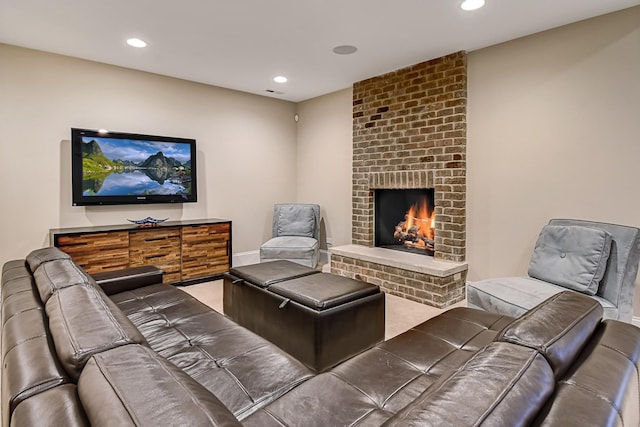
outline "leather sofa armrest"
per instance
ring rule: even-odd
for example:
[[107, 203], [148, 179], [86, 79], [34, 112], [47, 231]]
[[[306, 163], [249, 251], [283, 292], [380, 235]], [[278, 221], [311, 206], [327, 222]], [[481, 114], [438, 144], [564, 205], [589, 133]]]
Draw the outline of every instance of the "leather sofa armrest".
[[126, 291], [135, 289], [154, 284], [162, 283], [164, 271], [154, 266], [139, 266], [115, 271], [96, 273], [91, 275], [96, 282], [104, 291], [107, 295], [111, 295]]

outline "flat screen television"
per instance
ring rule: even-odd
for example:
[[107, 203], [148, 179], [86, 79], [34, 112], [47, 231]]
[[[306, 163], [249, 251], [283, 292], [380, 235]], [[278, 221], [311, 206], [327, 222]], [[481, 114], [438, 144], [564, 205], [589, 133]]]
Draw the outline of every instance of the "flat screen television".
[[196, 144], [194, 139], [91, 130], [71, 128], [72, 175], [72, 202], [74, 206], [197, 202], [196, 164]]

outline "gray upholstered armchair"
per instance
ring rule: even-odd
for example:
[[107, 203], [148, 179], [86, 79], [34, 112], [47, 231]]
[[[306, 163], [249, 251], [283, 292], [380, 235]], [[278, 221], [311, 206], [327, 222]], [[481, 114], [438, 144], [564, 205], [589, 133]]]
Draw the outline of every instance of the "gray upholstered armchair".
[[320, 206], [316, 204], [275, 204], [272, 225], [272, 238], [263, 244], [260, 249], [260, 261], [265, 262], [277, 260], [289, 260], [313, 268], [317, 266], [319, 259]]
[[544, 227], [539, 236], [529, 265], [528, 276], [495, 278], [469, 283], [467, 287], [468, 306], [511, 316], [519, 316], [529, 309], [551, 296], [567, 289], [589, 295], [604, 307], [604, 317], [632, 323], [634, 292], [640, 257], [640, 229], [632, 227], [588, 221], [567, 219], [553, 219]]

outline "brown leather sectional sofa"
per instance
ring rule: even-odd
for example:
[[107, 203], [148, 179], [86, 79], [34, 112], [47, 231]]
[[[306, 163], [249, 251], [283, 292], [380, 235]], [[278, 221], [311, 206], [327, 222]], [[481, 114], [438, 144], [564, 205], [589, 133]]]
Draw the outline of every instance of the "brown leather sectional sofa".
[[33, 251], [26, 259], [7, 262], [2, 269], [2, 426], [86, 426], [161, 426], [180, 425], [321, 426], [374, 425], [401, 426], [541, 425], [550, 426], [638, 426], [640, 417], [638, 361], [640, 357], [640, 330], [632, 325], [612, 320], [602, 321], [602, 307], [591, 298], [568, 292], [558, 294], [516, 319], [467, 308], [453, 309], [317, 375], [282, 350], [207, 307], [176, 287], [161, 284], [158, 272], [144, 269], [100, 278], [100, 287], [63, 253], [52, 247]]

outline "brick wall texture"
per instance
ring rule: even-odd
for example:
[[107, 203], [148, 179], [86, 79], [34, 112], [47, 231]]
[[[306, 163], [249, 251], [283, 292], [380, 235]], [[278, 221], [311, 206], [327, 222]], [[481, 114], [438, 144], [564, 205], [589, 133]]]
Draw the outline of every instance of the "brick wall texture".
[[466, 112], [467, 98], [466, 53], [459, 52], [353, 84], [353, 215], [352, 244], [374, 246], [373, 204], [375, 188], [435, 188], [435, 258], [463, 262], [465, 257], [466, 241]]
[[346, 277], [367, 282], [379, 286], [384, 292], [424, 304], [439, 308], [443, 308], [460, 301], [466, 297], [465, 283], [467, 275], [467, 270], [445, 277], [438, 277], [421, 273], [375, 263], [358, 259], [332, 254], [331, 261], [331, 272]]

